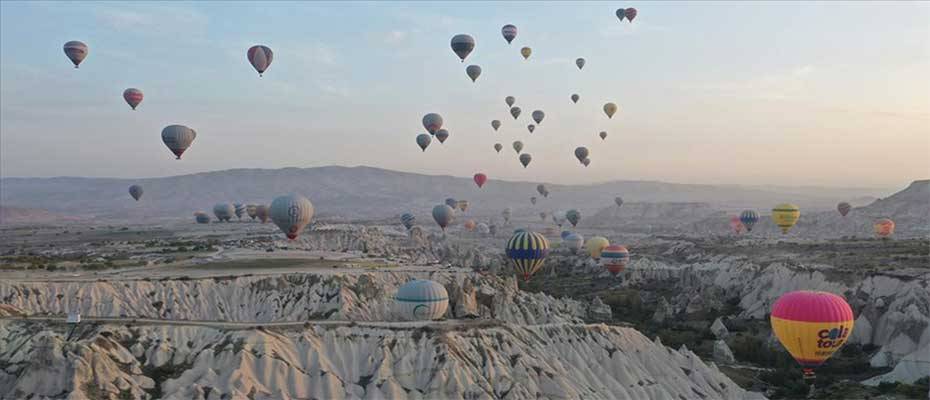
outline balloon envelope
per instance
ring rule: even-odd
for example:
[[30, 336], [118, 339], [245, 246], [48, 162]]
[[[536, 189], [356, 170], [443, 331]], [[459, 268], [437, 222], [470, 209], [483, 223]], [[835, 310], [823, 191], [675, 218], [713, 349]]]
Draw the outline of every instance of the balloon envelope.
[[498, 153], [502, 150], [503, 147], [502, 144], [498, 143], [495, 143], [494, 148]]
[[618, 8], [615, 13], [617, 17], [618, 18], [619, 18], [621, 22], [625, 19], [625, 9], [623, 8]]
[[444, 129], [440, 129], [435, 133], [435, 137], [439, 140], [440, 143], [444, 143], [445, 140], [449, 137], [449, 133], [448, 130]]
[[623, 271], [630, 258], [629, 252], [625, 246], [617, 245], [609, 245], [601, 251], [601, 261], [611, 274], [615, 276], [619, 273]]
[[575, 61], [576, 65], [580, 71], [583, 68], [586, 62], [587, 61], [583, 58], [577, 58]]
[[603, 107], [603, 109], [606, 115], [610, 118], [615, 114], [618, 109], [617, 105], [613, 103], [606, 103]]
[[589, 151], [586, 147], [580, 146], [582, 147], [578, 147], [574, 150], [574, 154], [579, 161], [580, 162], [581, 162], [589, 156]]
[[527, 127], [528, 131], [531, 133], [535, 131], [536, 126], [532, 124], [529, 124]]
[[511, 96], [507, 96], [506, 98], [505, 96], [505, 102], [509, 108], [510, 107], [514, 105], [512, 104], [515, 104], [515, 97]]
[[602, 140], [606, 139], [607, 135], [607, 132], [605, 131], [601, 131], [599, 134], [599, 135]]
[[442, 318], [446, 313], [448, 306], [448, 294], [444, 286], [434, 281], [428, 280], [413, 280], [399, 287], [394, 297], [394, 308], [396, 316], [405, 320], [418, 321], [428, 321]]
[[573, 232], [569, 232], [562, 237], [563, 242], [568, 249], [573, 252], [579, 252], [583, 246], [584, 240], [583, 236], [577, 233]]
[[127, 102], [134, 111], [139, 104], [140, 104], [144, 96], [141, 90], [134, 88], [129, 88], [123, 91], [123, 99]]
[[242, 215], [244, 215], [246, 210], [246, 205], [241, 203], [235, 203], [233, 204], [234, 208], [234, 211], [237, 218], [241, 220]]
[[422, 119], [422, 123], [425, 129], [433, 136], [438, 130], [442, 128], [443, 122], [443, 118], [439, 114], [435, 113], [430, 113], [425, 115]]
[[850, 306], [843, 298], [833, 293], [801, 290], [787, 293], [781, 296], [773, 305], [770, 320], [773, 332], [781, 343], [802, 367], [809, 368], [820, 366], [838, 350], [849, 338], [854, 326], [854, 316]]
[[79, 64], [85, 59], [88, 54], [89, 50], [88, 46], [84, 43], [80, 41], [69, 41], [64, 44], [63, 48], [64, 52], [76, 68], [78, 68]]
[[502, 27], [501, 31], [502, 35], [509, 45], [514, 39], [517, 35], [517, 29], [514, 25], [508, 24]]
[[543, 235], [535, 232], [522, 231], [514, 234], [507, 243], [506, 250], [506, 255], [510, 260], [517, 274], [523, 277], [524, 281], [528, 281], [530, 277], [542, 266], [549, 251], [549, 242]]
[[529, 47], [523, 47], [520, 52], [524, 59], [528, 59], [530, 56], [532, 52], [532, 49]]
[[596, 259], [600, 259], [603, 249], [609, 246], [609, 241], [605, 238], [601, 236], [596, 236], [587, 240], [585, 245], [586, 249], [591, 257]]
[[585, 167], [589, 166], [591, 162], [591, 160], [590, 158], [586, 158], [581, 161], [581, 162]]
[[545, 113], [541, 110], [534, 110], [531, 115], [533, 120], [538, 124], [540, 124], [544, 118], [545, 117]]
[[480, 66], [476, 65], [469, 65], [466, 69], [466, 74], [474, 83], [477, 79], [481, 74], [482, 70]]
[[140, 199], [144, 191], [142, 187], [139, 185], [131, 185], [128, 190], [132, 198], [137, 201]]
[[565, 217], [572, 225], [573, 227], [577, 225], [581, 218], [581, 213], [577, 210], [573, 209], [566, 212]]
[[258, 72], [260, 76], [269, 68], [273, 58], [273, 53], [271, 49], [263, 45], [255, 45], [248, 49], [247, 53], [247, 57], [254, 69]]
[[637, 14], [637, 10], [634, 8], [625, 8], [624, 13], [625, 16], [631, 23]]
[[512, 145], [513, 149], [518, 153], [523, 149], [523, 143], [520, 141], [514, 141]]
[[783, 234], [786, 234], [797, 222], [800, 216], [799, 208], [796, 205], [785, 203], [774, 206], [772, 213], [772, 218], [776, 225], [781, 229]]
[[837, 205], [837, 209], [840, 214], [844, 217], [848, 214], [852, 207], [851, 206], [848, 202], [841, 202]]
[[465, 58], [472, 52], [475, 47], [475, 42], [474, 38], [469, 35], [465, 34], [458, 34], [453, 37], [450, 42], [450, 45], [454, 53], [464, 62]]
[[886, 238], [890, 236], [894, 233], [895, 223], [890, 219], [886, 218], [882, 218], [875, 222], [873, 226], [874, 231], [877, 236], [881, 238]]
[[572, 94], [571, 97], [571, 99], [573, 103], [577, 103], [579, 101], [580, 97], [578, 94]]
[[412, 228], [416, 221], [415, 216], [409, 213], [405, 213], [400, 216], [401, 221], [404, 226], [408, 230]]
[[532, 160], [532, 156], [530, 154], [524, 153], [519, 155], [519, 159], [520, 163], [526, 168], [531, 161]]
[[453, 208], [445, 204], [441, 204], [434, 207], [432, 211], [432, 215], [435, 221], [440, 227], [443, 231], [447, 226], [453, 222], [454, 218], [454, 212]]
[[267, 205], [261, 204], [263, 205], [258, 205], [256, 208], [256, 215], [262, 223], [266, 223], [268, 221], [269, 215], [269, 209]]
[[256, 212], [257, 206], [254, 204], [247, 204], [246, 207], [246, 213], [248, 217], [250, 217], [253, 221], [257, 216]]
[[314, 214], [314, 208], [311, 202], [306, 197], [296, 194], [290, 194], [275, 198], [272, 203], [268, 212], [273, 222], [285, 233], [287, 238], [292, 240], [297, 238], [299, 234], [310, 222]]
[[538, 184], [536, 188], [538, 193], [542, 195], [547, 197], [548, 193], [549, 193], [545, 185], [543, 184]]
[[758, 213], [752, 210], [744, 210], [740, 215], [739, 219], [748, 232], [751, 232], [753, 227], [760, 217]]
[[210, 222], [210, 218], [209, 215], [203, 212], [197, 212], [193, 215], [195, 215], [195, 221], [200, 224], [206, 224]]
[[196, 137], [196, 131], [183, 125], [169, 125], [163, 129], [161, 133], [163, 142], [176, 157], [179, 161], [182, 155], [190, 146]]
[[449, 206], [450, 207], [454, 210], [458, 207], [458, 202], [456, 199], [452, 198], [448, 198], [444, 200], [444, 204]]
[[479, 188], [483, 187], [483, 186], [487, 180], [487, 176], [483, 173], [478, 173], [474, 175], [473, 179], [476, 184]]
[[729, 223], [730, 227], [734, 234], [740, 234], [743, 228], [743, 225], [738, 216], [732, 216]]
[[511, 114], [514, 119], [517, 119], [521, 113], [521, 109], [518, 107], [515, 106], [511, 108], [510, 111]]
[[501, 122], [498, 120], [492, 120], [491, 123], [492, 128], [496, 131], [498, 130], [501, 125]]
[[417, 144], [424, 152], [431, 142], [431, 136], [427, 134], [419, 134], [416, 138], [416, 142]]
[[534, 206], [537, 202], [537, 198], [534, 196], [533, 195], [530, 199], [530, 201]]
[[213, 211], [215, 216], [217, 220], [227, 222], [231, 219], [235, 212], [234, 206], [230, 204], [226, 203], [219, 203], [214, 206]]
[[621, 207], [622, 206], [624, 202], [622, 198], [618, 196], [614, 199], [616, 205], [619, 207]]
[[468, 231], [473, 231], [477, 225], [475, 221], [470, 219], [468, 220], [467, 220], [463, 223], [463, 227]]

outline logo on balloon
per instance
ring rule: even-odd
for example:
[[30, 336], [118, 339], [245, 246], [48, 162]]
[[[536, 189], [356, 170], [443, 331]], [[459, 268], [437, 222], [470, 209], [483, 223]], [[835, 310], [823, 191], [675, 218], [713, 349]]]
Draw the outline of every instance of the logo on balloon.
[[823, 329], [818, 332], [818, 338], [817, 347], [826, 349], [837, 348], [844, 344], [849, 333], [849, 328], [842, 325], [838, 327], [830, 329]]

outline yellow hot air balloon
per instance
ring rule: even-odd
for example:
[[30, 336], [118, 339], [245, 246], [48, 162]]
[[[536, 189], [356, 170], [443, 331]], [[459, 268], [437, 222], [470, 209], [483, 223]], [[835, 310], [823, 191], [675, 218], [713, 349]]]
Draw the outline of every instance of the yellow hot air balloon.
[[596, 259], [599, 259], [603, 250], [609, 246], [609, 241], [605, 238], [601, 236], [596, 236], [587, 240], [586, 244], [585, 242], [586, 249], [591, 256]]
[[773, 305], [770, 320], [773, 332], [792, 357], [803, 367], [806, 378], [813, 378], [813, 368], [820, 366], [838, 350], [847, 340], [852, 332], [855, 319], [850, 306], [843, 298], [833, 293], [801, 290], [784, 294]]
[[524, 47], [520, 50], [522, 57], [523, 55], [524, 59], [528, 59], [530, 56], [532, 52], [532, 49], [529, 47]]
[[800, 212], [798, 206], [787, 203], [783, 203], [775, 206], [772, 211], [772, 218], [774, 222], [782, 231], [785, 234], [796, 224], [800, 216]]

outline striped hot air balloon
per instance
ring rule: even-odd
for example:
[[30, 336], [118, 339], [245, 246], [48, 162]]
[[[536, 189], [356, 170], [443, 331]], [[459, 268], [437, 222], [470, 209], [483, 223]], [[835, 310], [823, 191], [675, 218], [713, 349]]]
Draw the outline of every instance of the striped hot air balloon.
[[517, 274], [523, 277], [524, 281], [528, 281], [530, 277], [541, 268], [549, 251], [549, 242], [543, 235], [535, 232], [522, 231], [514, 234], [508, 242], [506, 249], [506, 255], [511, 261]]
[[234, 206], [234, 210], [236, 217], [240, 220], [245, 213], [246, 211], [246, 205], [241, 203], [234, 203], [233, 206]]
[[739, 219], [742, 224], [746, 228], [747, 232], [751, 232], [754, 225], [760, 219], [759, 215], [756, 211], [750, 210], [744, 210], [740, 215]]
[[132, 110], [135, 110], [137, 106], [141, 103], [144, 97], [143, 93], [141, 90], [134, 88], [129, 88], [124, 90], [123, 95], [124, 99], [130, 106]]
[[772, 211], [772, 218], [776, 225], [781, 229], [783, 234], [787, 234], [791, 227], [795, 225], [799, 219], [800, 213], [798, 206], [792, 204], [784, 203], [775, 206]]
[[273, 58], [273, 52], [269, 47], [262, 45], [255, 45], [248, 49], [247, 54], [248, 60], [261, 77], [265, 71], [269, 68]]
[[610, 245], [603, 249], [601, 253], [601, 262], [611, 274], [615, 276], [619, 273], [623, 271], [630, 258], [629, 252], [625, 246], [617, 245]]
[[444, 286], [434, 281], [428, 280], [413, 280], [399, 287], [394, 298], [394, 306], [397, 317], [402, 319], [416, 321], [423, 321], [436, 320], [442, 318], [446, 313], [448, 306], [448, 293]]
[[85, 59], [88, 54], [89, 49], [87, 45], [80, 41], [69, 41], [64, 44], [63, 48], [64, 52], [74, 65], [75, 68], [79, 68], [79, 64]]
[[838, 350], [847, 340], [852, 332], [855, 318], [849, 304], [841, 297], [832, 293], [802, 290], [790, 292], [783, 295], [773, 305], [770, 320], [773, 331], [781, 343], [803, 368], [806, 377], [813, 377], [813, 368], [820, 366]]
[[161, 133], [163, 142], [176, 157], [179, 161], [182, 155], [190, 146], [195, 139], [197, 134], [196, 131], [188, 127], [181, 125], [169, 125], [163, 129]]
[[405, 213], [400, 216], [401, 221], [404, 226], [408, 230], [412, 228], [416, 220], [414, 215], [410, 213]]

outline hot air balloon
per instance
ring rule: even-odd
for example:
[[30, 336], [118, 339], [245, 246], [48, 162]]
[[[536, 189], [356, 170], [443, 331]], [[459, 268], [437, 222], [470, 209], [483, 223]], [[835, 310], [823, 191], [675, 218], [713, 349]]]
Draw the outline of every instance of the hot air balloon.
[[508, 208], [504, 209], [501, 214], [506, 224], [504, 225], [509, 224], [512, 214], [512, 210], [509, 206]]
[[534, 196], [533, 195], [530, 199], [531, 202], [534, 206], [537, 202], [537, 198]]
[[574, 228], [580, 220], [581, 218], [581, 214], [578, 210], [572, 209], [573, 210], [568, 210], [565, 215], [565, 218], [571, 223]]
[[547, 213], [545, 212], [541, 212], [540, 211], [539, 216], [541, 220], [541, 221], [545, 222], [547, 217]]
[[498, 120], [492, 120], [491, 123], [492, 128], [496, 131], [498, 130], [501, 125], [501, 122]]
[[638, 11], [634, 8], [626, 8], [624, 12], [625, 18], [631, 22], [633, 22], [633, 20], [636, 16]]
[[428, 280], [413, 280], [399, 287], [394, 298], [394, 302], [395, 314], [402, 319], [414, 321], [427, 321], [441, 319], [446, 313], [448, 306], [448, 294], [445, 288], [440, 284], [434, 281]]
[[454, 36], [451, 40], [450, 44], [453, 51], [461, 60], [463, 63], [465, 58], [470, 54], [475, 47], [475, 42], [474, 38], [469, 35], [465, 34], [459, 34]]
[[753, 227], [760, 217], [758, 213], [752, 210], [746, 210], [741, 213], [739, 218], [741, 222], [748, 232], [751, 232]]
[[549, 251], [549, 244], [547, 239], [541, 234], [533, 232], [523, 231], [514, 234], [508, 242], [506, 249], [506, 255], [511, 261], [517, 274], [523, 277], [524, 281], [528, 281], [530, 277], [541, 268]]
[[273, 58], [273, 53], [271, 49], [263, 45], [255, 45], [248, 49], [247, 53], [247, 57], [249, 61], [261, 77], [270, 65]]
[[209, 215], [203, 212], [195, 212], [194, 215], [195, 217], [195, 221], [200, 224], [206, 224], [210, 222], [210, 218]]
[[629, 252], [625, 246], [617, 245], [610, 245], [603, 249], [600, 256], [602, 263], [613, 276], [614, 276], [623, 271], [630, 258]]
[[414, 215], [410, 213], [405, 213], [401, 215], [400, 219], [405, 228], [409, 230], [410, 229], [414, 226], [416, 220]]
[[218, 221], [229, 222], [233, 215], [235, 211], [234, 207], [230, 204], [226, 203], [219, 203], [214, 206], [213, 210], [214, 214]]
[[139, 105], [142, 101], [144, 96], [141, 90], [134, 88], [129, 88], [124, 90], [123, 95], [124, 100], [129, 104], [133, 111]]
[[536, 188], [538, 193], [544, 196], [544, 197], [548, 197], [549, 192], [547, 188], [544, 184], [538, 184]]
[[237, 218], [237, 219], [241, 220], [241, 218], [245, 213], [246, 209], [246, 205], [241, 203], [235, 203], [233, 204], [234, 208], [234, 212]]
[[432, 215], [435, 221], [440, 227], [444, 231], [446, 227], [454, 221], [454, 212], [453, 208], [445, 204], [441, 204], [434, 207], [432, 211]]
[[444, 142], [449, 136], [449, 134], [448, 130], [444, 129], [438, 129], [440, 130], [436, 131], [435, 136], [439, 141], [440, 143], [444, 143]]
[[444, 200], [444, 204], [448, 206], [453, 209], [453, 211], [458, 208], [458, 202], [456, 199], [452, 198], [448, 198]]
[[580, 162], [581, 162], [589, 156], [589, 151], [586, 147], [580, 146], [581, 147], [577, 147], [574, 151], [574, 154], [579, 161]]
[[512, 115], [515, 120], [518, 118], [521, 113], [521, 109], [518, 107], [515, 106], [510, 109], [511, 116]]
[[310, 222], [314, 214], [314, 208], [310, 200], [301, 195], [295, 194], [288, 194], [290, 195], [281, 196], [274, 199], [269, 209], [269, 215], [273, 222], [285, 233], [287, 238], [292, 240], [297, 238], [299, 234]]
[[532, 160], [532, 156], [531, 155], [527, 153], [522, 153], [524, 154], [520, 154], [519, 159], [520, 163], [526, 168], [531, 161]]
[[541, 110], [534, 110], [531, 115], [533, 120], [538, 124], [542, 124], [541, 123], [545, 116], [545, 113]]
[[496, 150], [499, 154], [503, 147], [502, 144], [498, 143], [495, 143], [494, 148]]
[[529, 47], [524, 47], [522, 48], [521, 48], [520, 52], [524, 59], [528, 59], [530, 56], [532, 52], [532, 49]]
[[606, 103], [603, 107], [603, 109], [606, 115], [610, 118], [615, 114], [618, 108], [616, 104], [612, 103]]
[[552, 213], [552, 218], [554, 223], [555, 222], [560, 228], [564, 224], [565, 218], [565, 212], [563, 211], [556, 211]]
[[577, 58], [575, 61], [575, 63], [579, 70], [581, 70], [584, 66], [586, 62], [587, 61], [583, 58]]
[[463, 223], [463, 227], [468, 231], [472, 231], [474, 230], [476, 226], [476, 222], [474, 220], [468, 219], [470, 220], [467, 220]]
[[417, 144], [422, 150], [424, 152], [431, 142], [431, 136], [427, 134], [419, 134], [416, 138], [416, 142]]
[[560, 233], [561, 240], [562, 238], [563, 240], [569, 235], [573, 232], [570, 231], [564, 230]]
[[841, 202], [837, 205], [837, 209], [840, 214], [844, 217], [848, 214], [851, 209], [852, 208], [850, 204], [846, 202]]
[[884, 239], [890, 236], [894, 233], [895, 223], [890, 219], [886, 218], [882, 218], [875, 222], [873, 226], [874, 231], [877, 236]]
[[163, 129], [161, 133], [163, 142], [176, 157], [179, 161], [182, 155], [190, 146], [196, 137], [196, 131], [183, 125], [169, 125]]
[[442, 128], [443, 122], [443, 118], [439, 114], [435, 113], [430, 113], [425, 115], [422, 119], [422, 123], [425, 129], [432, 135]]
[[480, 66], [476, 65], [469, 65], [466, 69], [466, 74], [474, 83], [477, 79], [481, 74], [482, 70]]
[[256, 215], [263, 224], [267, 222], [269, 218], [269, 209], [267, 205], [261, 204], [263, 205], [257, 205], [256, 208]]
[[466, 200], [460, 200], [456, 202], [456, 208], [464, 213], [465, 212], [466, 212], [469, 206], [469, 202]]
[[599, 134], [599, 135], [602, 140], [606, 139], [607, 135], [607, 132], [605, 131], [601, 131]]
[[477, 229], [479, 233], [484, 235], [488, 234], [490, 230], [488, 225], [484, 223], [478, 223], [476, 229]]
[[89, 50], [87, 45], [80, 41], [69, 41], [64, 44], [63, 48], [64, 52], [74, 65], [75, 68], [78, 68], [80, 63], [85, 59], [88, 54]]
[[567, 231], [562, 233], [567, 233], [562, 237], [563, 243], [567, 249], [573, 253], [580, 251], [583, 246], [584, 240], [583, 236], [579, 234], [574, 232], [569, 232]]
[[137, 201], [140, 199], [144, 191], [142, 187], [139, 185], [131, 185], [128, 190], [132, 198]]
[[578, 94], [572, 94], [571, 97], [571, 99], [573, 103], [577, 103], [579, 101], [580, 97]]
[[246, 213], [253, 221], [257, 216], [256, 212], [257, 206], [254, 204], [247, 204], [246, 207]]
[[536, 127], [536, 126], [532, 124], [529, 124], [527, 127], [528, 131], [532, 134]]
[[601, 236], [596, 236], [587, 240], [585, 245], [588, 252], [591, 257], [595, 259], [600, 259], [603, 250], [609, 246], [609, 241], [605, 238]]
[[787, 234], [791, 227], [795, 225], [801, 215], [799, 209], [796, 205], [785, 203], [774, 206], [772, 213], [772, 218], [776, 225], [782, 230], [783, 234]]
[[729, 223], [731, 229], [736, 235], [740, 234], [743, 228], [743, 225], [738, 216], [732, 216]]
[[617, 208], [622, 207], [622, 206], [624, 202], [622, 198], [620, 196], [616, 196], [614, 200], [616, 205], [619, 207]]
[[514, 40], [517, 35], [517, 29], [514, 25], [508, 24], [502, 27], [501, 31], [504, 38], [509, 45]]
[[851, 307], [842, 297], [828, 292], [810, 291], [803, 290], [790, 292], [781, 296], [773, 305], [770, 320], [773, 332], [781, 343], [802, 367], [806, 378], [814, 378], [813, 368], [820, 366], [836, 352], [847, 340], [852, 332], [855, 320]]
[[589, 166], [591, 162], [591, 160], [590, 158], [586, 158], [581, 161], [581, 162], [585, 167]]
[[518, 155], [523, 148], [523, 143], [520, 141], [514, 141], [512, 145], [512, 146], [515, 151]]
[[514, 105], [512, 104], [515, 104], [515, 97], [511, 96], [507, 96], [506, 98], [505, 96], [505, 102], [509, 108], [510, 107]]
[[482, 188], [484, 184], [487, 180], [487, 176], [483, 173], [476, 173], [473, 178], [474, 181], [479, 188]]
[[625, 9], [623, 8], [618, 8], [615, 13], [621, 22], [624, 20], [625, 16]]

